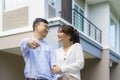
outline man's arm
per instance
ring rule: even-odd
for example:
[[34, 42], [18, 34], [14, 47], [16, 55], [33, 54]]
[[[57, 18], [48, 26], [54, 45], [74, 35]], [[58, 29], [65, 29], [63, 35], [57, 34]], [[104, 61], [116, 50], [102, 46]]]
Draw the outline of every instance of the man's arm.
[[21, 50], [23, 54], [24, 57], [27, 53], [28, 53], [30, 48], [28, 44], [28, 41], [31, 39], [29, 38], [25, 38], [21, 41], [20, 46]]
[[36, 40], [32, 38], [25, 38], [21, 41], [20, 46], [22, 51], [25, 55], [29, 50], [30, 48], [34, 49], [38, 47], [39, 46], [40, 46], [39, 42]]

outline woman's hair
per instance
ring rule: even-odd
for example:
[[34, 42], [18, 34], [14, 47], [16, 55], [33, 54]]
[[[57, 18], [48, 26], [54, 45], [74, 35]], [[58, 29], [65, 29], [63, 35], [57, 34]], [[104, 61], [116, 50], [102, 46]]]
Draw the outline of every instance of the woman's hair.
[[80, 43], [80, 39], [79, 32], [71, 26], [69, 25], [61, 25], [58, 30], [58, 32], [62, 32], [61, 31], [66, 34], [71, 36], [70, 41], [72, 41], [74, 45], [74, 43]]

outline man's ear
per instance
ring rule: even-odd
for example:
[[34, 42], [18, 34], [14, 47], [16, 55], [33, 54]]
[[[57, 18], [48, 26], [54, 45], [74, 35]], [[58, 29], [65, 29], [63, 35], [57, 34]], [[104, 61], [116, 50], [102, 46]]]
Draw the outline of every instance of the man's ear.
[[38, 24], [35, 25], [35, 30], [39, 29], [38, 28]]

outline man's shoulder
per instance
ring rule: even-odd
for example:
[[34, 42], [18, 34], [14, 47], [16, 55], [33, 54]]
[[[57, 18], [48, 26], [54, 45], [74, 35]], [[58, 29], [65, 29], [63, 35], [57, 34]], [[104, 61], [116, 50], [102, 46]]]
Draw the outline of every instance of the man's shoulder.
[[53, 47], [53, 44], [46, 42], [48, 41], [42, 40], [42, 43], [44, 43], [44, 45], [49, 47]]
[[23, 41], [31, 39], [32, 38], [22, 38], [21, 41]]
[[20, 45], [27, 42], [30, 38], [22, 38], [20, 42]]
[[41, 42], [46, 45], [50, 45], [47, 41], [43, 40]]

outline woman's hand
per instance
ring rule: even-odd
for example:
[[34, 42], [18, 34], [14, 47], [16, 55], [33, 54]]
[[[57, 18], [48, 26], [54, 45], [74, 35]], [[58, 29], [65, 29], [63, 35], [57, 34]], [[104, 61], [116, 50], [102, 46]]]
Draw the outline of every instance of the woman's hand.
[[53, 65], [52, 72], [54, 74], [61, 72], [61, 68], [57, 65]]

